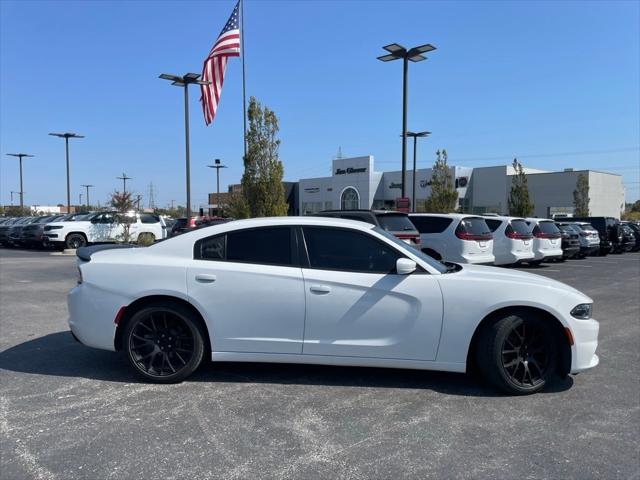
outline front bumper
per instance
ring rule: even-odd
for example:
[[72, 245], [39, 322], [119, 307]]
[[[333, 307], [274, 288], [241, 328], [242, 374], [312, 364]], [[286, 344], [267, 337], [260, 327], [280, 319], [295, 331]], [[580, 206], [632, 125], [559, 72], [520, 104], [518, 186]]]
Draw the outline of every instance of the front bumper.
[[596, 351], [598, 342], [599, 326], [599, 322], [593, 319], [588, 320], [576, 320], [572, 321], [571, 330], [574, 340], [574, 344], [572, 348], [572, 356], [571, 373], [576, 374], [592, 368], [598, 365], [599, 361]]

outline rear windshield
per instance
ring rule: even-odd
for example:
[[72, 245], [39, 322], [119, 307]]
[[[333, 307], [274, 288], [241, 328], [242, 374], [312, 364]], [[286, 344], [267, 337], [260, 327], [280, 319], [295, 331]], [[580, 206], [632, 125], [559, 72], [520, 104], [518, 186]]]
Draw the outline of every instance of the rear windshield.
[[513, 231], [521, 235], [529, 235], [531, 234], [531, 230], [529, 226], [527, 224], [525, 220], [521, 219], [515, 219], [510, 222], [511, 228], [512, 226]]
[[484, 218], [478, 217], [468, 217], [463, 219], [462, 219], [458, 228], [460, 230], [466, 233], [477, 235], [489, 235], [491, 231]]
[[410, 220], [407, 215], [383, 214], [381, 215], [376, 215], [381, 226], [384, 230], [389, 231], [399, 232], [404, 231], [416, 231], [415, 227]]
[[538, 227], [539, 229], [542, 233], [551, 234], [556, 234], [560, 233], [560, 231], [553, 221], [543, 221], [538, 223]]

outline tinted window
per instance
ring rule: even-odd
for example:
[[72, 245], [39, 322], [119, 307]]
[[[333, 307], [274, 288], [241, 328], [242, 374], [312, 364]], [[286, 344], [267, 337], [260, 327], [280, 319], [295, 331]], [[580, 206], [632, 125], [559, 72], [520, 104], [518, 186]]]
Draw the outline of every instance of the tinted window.
[[286, 265], [292, 265], [292, 260], [291, 231], [289, 227], [267, 228], [235, 231], [227, 234], [226, 257], [227, 261], [234, 261], [263, 264]]
[[540, 232], [547, 234], [558, 234], [559, 230], [555, 223], [551, 221], [543, 221], [538, 223], [537, 227]]
[[303, 227], [303, 230], [311, 267], [321, 269], [377, 273], [391, 273], [395, 271], [397, 259], [401, 257], [399, 253], [369, 235], [359, 232], [342, 229], [337, 229], [317, 227]]
[[462, 219], [457, 229], [461, 229], [463, 232], [475, 235], [487, 235], [491, 233], [486, 221], [480, 217], [469, 217]]
[[368, 223], [375, 224], [372, 222], [372, 218], [363, 216], [353, 215], [344, 214], [340, 216], [342, 219], [346, 219], [351, 220], [360, 221]]
[[140, 216], [141, 223], [149, 224], [158, 223], [160, 220], [158, 215], [151, 214], [147, 213], [141, 213]]
[[208, 238], [207, 238], [200, 242], [199, 247], [200, 248], [199, 255], [199, 259], [212, 260], [225, 260], [225, 235], [220, 235]]
[[452, 219], [444, 217], [413, 216], [410, 219], [420, 233], [428, 234], [429, 233], [441, 233], [452, 223]]
[[382, 214], [376, 216], [380, 224], [380, 227], [387, 231], [401, 232], [404, 231], [411, 231], [415, 230], [415, 227], [409, 219], [408, 215]]
[[521, 219], [511, 220], [510, 224], [513, 231], [521, 235], [527, 235], [531, 234], [531, 229], [524, 220]]
[[485, 221], [491, 232], [495, 232], [500, 226], [503, 222], [501, 220], [489, 219], [485, 219]]

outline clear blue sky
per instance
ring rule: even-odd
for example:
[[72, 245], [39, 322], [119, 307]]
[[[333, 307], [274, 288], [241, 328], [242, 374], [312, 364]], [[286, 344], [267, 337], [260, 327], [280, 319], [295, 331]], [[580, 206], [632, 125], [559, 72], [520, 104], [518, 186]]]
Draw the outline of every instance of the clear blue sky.
[[[419, 148], [419, 166], [432, 164], [436, 148], [447, 148], [451, 164], [470, 166], [505, 164], [517, 155], [525, 165], [542, 169], [591, 168], [623, 174], [629, 201], [639, 198], [640, 94], [640, 3], [636, 1], [582, 2], [476, 2], [290, 1], [246, 0], [245, 34], [248, 91], [280, 116], [281, 155], [287, 180], [330, 174], [330, 161], [341, 145], [344, 156], [373, 154], [378, 170], [400, 169], [401, 64], [377, 62], [382, 46], [395, 41], [409, 47], [430, 42], [438, 48], [427, 61], [410, 66], [409, 128], [434, 132]], [[17, 161], [4, 154], [23, 150], [37, 157], [25, 160], [25, 203], [54, 204], [65, 201], [64, 141], [46, 135], [53, 131], [75, 131], [87, 137], [71, 144], [73, 201], [77, 201], [81, 183], [95, 184], [92, 200], [106, 201], [109, 193], [122, 184], [114, 178], [125, 172], [132, 177], [131, 188], [144, 195], [150, 182], [156, 187], [156, 203], [163, 206], [173, 200], [184, 203], [184, 148], [182, 91], [157, 78], [160, 73], [196, 73], [236, 2], [232, 1], [0, 1], [0, 200], [8, 205], [11, 190], [19, 190]], [[215, 124], [205, 128], [195, 88], [191, 94], [193, 203], [206, 202], [206, 193], [215, 189], [215, 172], [204, 166], [218, 156], [229, 168], [222, 171], [222, 185], [238, 182], [242, 173], [241, 60], [231, 59]]]

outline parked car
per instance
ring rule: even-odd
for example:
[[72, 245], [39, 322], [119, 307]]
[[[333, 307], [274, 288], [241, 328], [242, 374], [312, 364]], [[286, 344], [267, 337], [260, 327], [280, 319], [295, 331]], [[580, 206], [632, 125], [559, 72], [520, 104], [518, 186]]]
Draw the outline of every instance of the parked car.
[[407, 214], [402, 212], [387, 210], [326, 210], [312, 215], [316, 216], [346, 219], [365, 222], [379, 227], [392, 234], [406, 243], [416, 248], [420, 249], [421, 243], [420, 234], [409, 218]]
[[562, 258], [563, 261], [570, 258], [574, 257], [580, 253], [580, 242], [578, 233], [571, 228], [557, 224], [557, 225], [561, 232], [562, 248], [563, 253]]
[[573, 222], [569, 223], [561, 223], [561, 225], [572, 229], [579, 235], [580, 249], [579, 256], [583, 258], [589, 255], [594, 255], [600, 252], [600, 238], [598, 232], [588, 222]]
[[533, 237], [533, 248], [534, 260], [528, 263], [532, 265], [539, 265], [544, 261], [552, 261], [562, 259], [563, 253], [561, 246], [561, 233], [553, 220], [549, 219], [531, 218], [526, 219], [527, 224], [531, 230]]
[[13, 247], [18, 247], [22, 246], [21, 239], [22, 230], [24, 226], [36, 221], [39, 217], [30, 216], [26, 217], [23, 217], [18, 221], [12, 224], [8, 232], [7, 244]]
[[619, 221], [612, 217], [574, 217], [571, 222], [586, 222], [590, 224], [598, 231], [600, 238], [600, 255], [606, 255], [618, 249], [618, 245], [622, 239], [619, 229]]
[[624, 225], [626, 225], [630, 228], [631, 228], [634, 233], [635, 237], [635, 244], [631, 251], [640, 251], [640, 224], [632, 222], [623, 222]]
[[520, 218], [504, 216], [495, 216], [491, 216], [485, 217], [485, 221], [493, 234], [493, 253], [495, 258], [494, 265], [513, 265], [532, 262], [535, 258], [533, 251], [533, 235], [524, 218]]
[[619, 253], [628, 252], [632, 251], [636, 245], [636, 237], [633, 229], [626, 224], [620, 224], [620, 230], [622, 237], [622, 239], [619, 245]]
[[442, 264], [382, 229], [366, 222], [308, 216], [240, 220], [198, 230], [143, 248], [88, 247], [78, 250], [79, 281], [68, 297], [70, 331], [83, 344], [100, 349], [122, 351], [131, 367], [148, 382], [169, 383], [185, 380], [205, 358], [217, 361], [284, 362], [354, 366], [391, 367], [464, 372], [473, 364], [496, 387], [515, 395], [540, 391], [553, 376], [581, 372], [597, 365], [598, 322], [591, 318], [592, 299], [571, 287], [543, 276], [476, 265]]
[[137, 213], [131, 212], [123, 216], [116, 212], [101, 212], [73, 219], [73, 221], [53, 222], [44, 227], [45, 243], [54, 247], [74, 249], [95, 243], [111, 243], [124, 239], [125, 225], [129, 226], [129, 238], [131, 242], [145, 241], [152, 242], [166, 238], [166, 228], [163, 220], [160, 216], [149, 213]]
[[51, 215], [49, 216], [40, 217], [35, 221], [23, 226], [20, 233], [20, 245], [27, 247], [39, 247], [43, 246], [44, 236], [44, 229], [45, 225], [54, 221], [62, 221], [67, 215]]
[[200, 216], [196, 216], [191, 218], [188, 225], [186, 217], [175, 219], [168, 230], [168, 237], [172, 237], [192, 230], [227, 222], [234, 219], [229, 218]]
[[0, 245], [7, 246], [9, 243], [9, 233], [12, 226], [16, 223], [23, 219], [25, 217], [15, 217], [5, 220], [0, 226]]
[[422, 251], [436, 259], [460, 263], [485, 264], [493, 264], [495, 258], [493, 254], [493, 236], [483, 217], [464, 214], [438, 214], [414, 213], [409, 214], [409, 218], [420, 234], [421, 246]]

